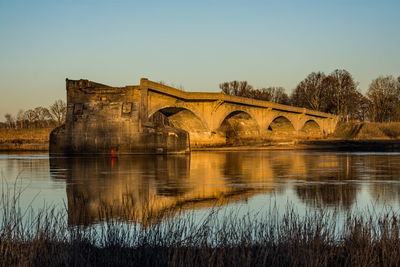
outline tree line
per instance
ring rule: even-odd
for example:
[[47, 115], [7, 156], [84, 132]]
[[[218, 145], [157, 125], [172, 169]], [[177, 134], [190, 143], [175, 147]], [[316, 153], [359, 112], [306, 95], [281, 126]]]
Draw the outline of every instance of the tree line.
[[45, 107], [39, 106], [35, 108], [26, 110], [20, 109], [16, 116], [9, 113], [5, 114], [5, 122], [0, 123], [0, 128], [13, 129], [43, 128], [53, 127], [61, 125], [65, 122], [66, 112], [66, 103], [62, 100], [57, 100], [47, 108]]
[[239, 96], [275, 102], [281, 104], [303, 107], [324, 112], [336, 114], [343, 120], [353, 120], [383, 122], [400, 121], [400, 75], [397, 79], [392, 76], [380, 76], [372, 81], [365, 95], [359, 91], [358, 84], [347, 70], [341, 70], [337, 69], [328, 75], [322, 72], [312, 72], [293, 89], [292, 93], [289, 96], [282, 87], [255, 88], [246, 81], [234, 81], [221, 83], [219, 86], [223, 93], [230, 95]]

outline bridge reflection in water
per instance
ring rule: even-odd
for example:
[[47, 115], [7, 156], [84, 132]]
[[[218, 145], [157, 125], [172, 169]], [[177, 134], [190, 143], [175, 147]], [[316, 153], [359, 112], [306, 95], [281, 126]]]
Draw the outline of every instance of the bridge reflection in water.
[[[74, 225], [95, 223], [110, 217], [128, 221], [135, 220], [145, 225], [158, 222], [161, 215], [173, 215], [174, 211], [212, 207], [217, 204], [224, 205], [239, 201], [245, 201], [258, 194], [284, 195], [291, 191], [291, 199], [313, 207], [338, 206], [347, 209], [353, 205], [361, 188], [361, 183], [353, 181], [374, 176], [366, 169], [372, 162], [363, 156], [326, 153], [265, 152], [196, 152], [189, 155], [149, 156], [141, 156], [121, 158], [50, 158], [50, 164], [54, 179], [59, 179], [61, 171], [66, 180], [69, 223]], [[376, 192], [376, 188], [372, 185], [370, 192]]]

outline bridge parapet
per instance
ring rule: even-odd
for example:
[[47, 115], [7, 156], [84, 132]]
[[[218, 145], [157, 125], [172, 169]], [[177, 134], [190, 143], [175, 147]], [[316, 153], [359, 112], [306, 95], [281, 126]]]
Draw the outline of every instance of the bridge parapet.
[[287, 112], [299, 113], [303, 113], [307, 115], [319, 117], [324, 118], [330, 118], [335, 119], [337, 116], [333, 114], [325, 113], [319, 111], [303, 108], [280, 104], [268, 101], [253, 99], [242, 97], [227, 95], [223, 93], [201, 92], [188, 92], [181, 90], [162, 84], [158, 83], [145, 79], [141, 79], [141, 88], [146, 88], [153, 91], [180, 99], [190, 101], [221, 101], [243, 105], [255, 107], [269, 108], [275, 110], [279, 110]]

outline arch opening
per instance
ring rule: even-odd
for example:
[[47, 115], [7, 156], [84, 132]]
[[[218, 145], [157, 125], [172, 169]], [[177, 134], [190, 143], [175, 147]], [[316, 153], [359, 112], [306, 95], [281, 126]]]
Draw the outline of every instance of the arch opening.
[[198, 116], [190, 110], [183, 108], [170, 107], [166, 107], [155, 112], [149, 117], [149, 121], [153, 123], [159, 127], [172, 127], [181, 129], [189, 133], [191, 146], [198, 146], [204, 143], [209, 142], [210, 135], [211, 133]]
[[290, 140], [296, 137], [296, 131], [293, 125], [287, 118], [283, 116], [280, 116], [276, 118], [269, 124], [268, 129], [267, 129], [271, 138], [271, 139], [280, 140]]
[[229, 114], [223, 121], [219, 129], [220, 134], [225, 138], [225, 143], [228, 145], [239, 145], [254, 144], [260, 141], [260, 131], [259, 127], [257, 123], [248, 113], [241, 111], [236, 111]]
[[313, 120], [307, 120], [300, 131], [300, 137], [308, 139], [317, 139], [322, 138], [322, 132], [320, 126]]

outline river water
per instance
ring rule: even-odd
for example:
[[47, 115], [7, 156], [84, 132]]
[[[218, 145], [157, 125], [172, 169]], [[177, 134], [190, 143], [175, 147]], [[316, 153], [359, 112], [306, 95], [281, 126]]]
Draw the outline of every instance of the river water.
[[132, 220], [132, 214], [139, 218], [147, 217], [148, 224], [160, 214], [177, 209], [198, 212], [206, 212], [218, 205], [222, 210], [243, 213], [252, 212], [256, 215], [273, 206], [278, 210], [285, 210], [288, 205], [294, 208], [300, 213], [307, 210], [321, 208], [343, 211], [358, 210], [370, 207], [375, 210], [382, 211], [388, 206], [398, 211], [400, 202], [400, 153], [353, 153], [282, 151], [239, 151], [237, 152], [193, 152], [189, 155], [153, 156], [139, 156], [115, 158], [51, 158], [44, 153], [0, 154], [0, 168], [2, 180], [2, 192], [12, 191], [21, 192], [19, 203], [22, 209], [31, 208], [35, 210], [51, 206], [67, 210], [69, 225], [91, 225], [103, 220], [106, 212], [98, 212], [112, 207], [113, 211], [106, 216], [116, 216], [121, 220]]

